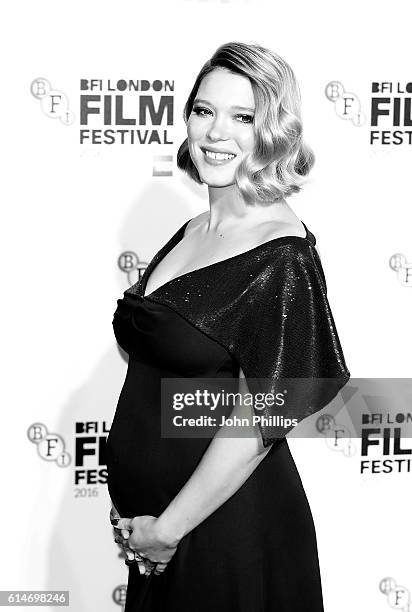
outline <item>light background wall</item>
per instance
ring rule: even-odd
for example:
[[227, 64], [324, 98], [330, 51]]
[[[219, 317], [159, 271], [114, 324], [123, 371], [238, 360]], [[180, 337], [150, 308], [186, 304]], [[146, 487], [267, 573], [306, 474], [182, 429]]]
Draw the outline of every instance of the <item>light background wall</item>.
[[[182, 108], [199, 69], [220, 44], [233, 40], [264, 44], [283, 56], [294, 69], [301, 88], [305, 138], [315, 151], [317, 161], [306, 189], [288, 202], [316, 236], [328, 283], [329, 299], [352, 377], [410, 377], [412, 288], [400, 285], [388, 264], [391, 254], [402, 253], [412, 261], [410, 176], [412, 147], [406, 145], [369, 145], [371, 85], [372, 81], [410, 81], [410, 23], [412, 12], [409, 2], [296, 2], [172, 0], [152, 3], [91, 1], [64, 5], [43, 1], [10, 3], [2, 8], [3, 221], [1, 225], [3, 394], [2, 477], [2, 541], [0, 589], [70, 589], [71, 608], [77, 612], [119, 610], [127, 574], [108, 524], [109, 500], [105, 484], [96, 485], [97, 496], [77, 498], [74, 482], [75, 422], [96, 421], [110, 425], [128, 364], [115, 343], [111, 325], [116, 302], [129, 283], [117, 264], [118, 255], [131, 249], [146, 263], [185, 220], [208, 208], [207, 189], [191, 182], [175, 167], [176, 152], [185, 135]], [[359, 474], [359, 443], [352, 459], [330, 451], [322, 440], [292, 440], [290, 445], [309, 499], [317, 530], [326, 612], [388, 609], [385, 596], [378, 589], [379, 580], [388, 575], [411, 590], [410, 474], [367, 476]], [[80, 78], [174, 80], [175, 120], [168, 130], [174, 145], [79, 145], [79, 84]], [[41, 459], [27, 435], [28, 427], [38, 421], [62, 436], [73, 461], [66, 469]], [[76, 119], [70, 126], [44, 115], [29, 86], [39, 76], [66, 94]], [[327, 83], [337, 80], [359, 98], [367, 123], [359, 127], [339, 118], [324, 92]], [[173, 176], [151, 176], [154, 154], [173, 155]], [[100, 469], [95, 458], [89, 457], [85, 467]]]

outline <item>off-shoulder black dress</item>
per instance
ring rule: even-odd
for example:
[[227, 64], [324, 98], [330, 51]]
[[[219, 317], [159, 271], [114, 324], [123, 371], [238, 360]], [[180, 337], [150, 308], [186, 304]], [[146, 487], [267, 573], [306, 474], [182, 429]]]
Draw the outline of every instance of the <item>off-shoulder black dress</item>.
[[[245, 252], [177, 277], [145, 296], [146, 281], [154, 267], [183, 237], [188, 220], [155, 255], [139, 282], [125, 291], [114, 314], [113, 327], [117, 342], [129, 355], [128, 368], [107, 441], [108, 489], [113, 502], [122, 516], [160, 515], [192, 474], [210, 442], [208, 438], [166, 438], [160, 434], [161, 379], [183, 377], [238, 378], [240, 366], [252, 388], [259, 377], [266, 392], [277, 377], [302, 377], [333, 378], [337, 383], [332, 387], [319, 385], [295, 407], [298, 421], [326, 405], [347, 381], [349, 376], [326, 294], [326, 285], [313, 234], [306, 228], [306, 238], [291, 236], [274, 239]], [[262, 425], [261, 432], [265, 446], [272, 444], [268, 454], [237, 492], [211, 515], [182, 539], [165, 572], [148, 578], [140, 575], [137, 564], [129, 567], [125, 612], [323, 612], [323, 603], [316, 537], [312, 515], [300, 477], [285, 438], [276, 438]]]

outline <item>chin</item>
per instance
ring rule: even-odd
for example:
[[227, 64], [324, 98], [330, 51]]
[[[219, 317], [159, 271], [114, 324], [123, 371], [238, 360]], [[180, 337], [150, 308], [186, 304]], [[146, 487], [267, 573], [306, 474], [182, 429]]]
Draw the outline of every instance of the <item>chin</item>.
[[204, 183], [211, 187], [226, 187], [235, 184], [235, 180], [233, 174], [230, 176], [224, 176], [220, 177], [216, 176], [211, 177], [209, 173], [199, 173], [199, 175], [203, 183]]
[[225, 179], [223, 178], [219, 180], [218, 178], [202, 177], [201, 175], [201, 179], [203, 183], [208, 185], [210, 187], [227, 187], [235, 184], [235, 180], [233, 178]]
[[208, 185], [208, 187], [219, 188], [223, 188], [227, 187], [232, 186], [236, 183], [232, 182], [223, 182], [217, 183], [212, 181], [208, 182], [209, 181], [203, 181], [204, 183]]

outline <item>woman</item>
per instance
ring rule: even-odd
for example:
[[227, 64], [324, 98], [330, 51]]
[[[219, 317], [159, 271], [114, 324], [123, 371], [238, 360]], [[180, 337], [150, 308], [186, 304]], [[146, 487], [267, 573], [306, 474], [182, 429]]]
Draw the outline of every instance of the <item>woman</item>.
[[[220, 46], [199, 73], [184, 109], [188, 137], [178, 151], [178, 166], [196, 181], [208, 185], [209, 210], [185, 222], [153, 258], [140, 281], [123, 293], [112, 321], [117, 341], [130, 355], [128, 369], [107, 442], [108, 487], [113, 504], [111, 515], [118, 541], [128, 554], [129, 573], [125, 611], [258, 612], [322, 612], [323, 606], [316, 538], [311, 511], [284, 434], [259, 422], [249, 429], [249, 437], [234, 437], [224, 424], [211, 439], [160, 437], [160, 383], [164, 377], [236, 378], [241, 393], [273, 390], [280, 377], [306, 377], [314, 381], [298, 391], [291, 411], [297, 422], [327, 404], [350, 378], [326, 295], [326, 284], [313, 235], [297, 217], [284, 199], [300, 189], [315, 160], [310, 149], [303, 143], [299, 91], [293, 71], [283, 59], [261, 46], [233, 42]], [[244, 414], [236, 404], [231, 415]]]

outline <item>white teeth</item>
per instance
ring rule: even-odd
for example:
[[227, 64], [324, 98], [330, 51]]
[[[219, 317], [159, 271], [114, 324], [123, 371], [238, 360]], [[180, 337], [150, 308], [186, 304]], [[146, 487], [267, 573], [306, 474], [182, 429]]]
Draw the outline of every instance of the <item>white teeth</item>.
[[205, 150], [206, 157], [207, 156], [217, 160], [225, 160], [234, 158], [235, 156], [234, 154], [222, 153], [218, 153], [212, 152], [208, 150]]

